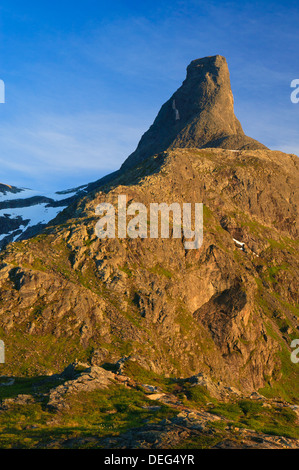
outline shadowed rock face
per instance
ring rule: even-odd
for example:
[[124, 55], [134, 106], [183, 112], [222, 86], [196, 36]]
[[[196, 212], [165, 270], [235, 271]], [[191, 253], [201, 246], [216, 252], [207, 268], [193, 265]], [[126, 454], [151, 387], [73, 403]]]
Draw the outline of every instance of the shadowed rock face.
[[229, 149], [253, 149], [266, 148], [264, 145], [245, 135], [240, 123], [234, 113], [234, 102], [231, 89], [229, 72], [226, 60], [223, 56], [217, 55], [192, 61], [187, 69], [187, 76], [182, 85], [162, 107], [153, 124], [141, 139], [137, 148], [124, 163], [122, 167], [124, 169], [134, 166], [146, 158], [169, 148], [178, 148], [195, 147], [199, 148], [212, 147], [217, 147]]

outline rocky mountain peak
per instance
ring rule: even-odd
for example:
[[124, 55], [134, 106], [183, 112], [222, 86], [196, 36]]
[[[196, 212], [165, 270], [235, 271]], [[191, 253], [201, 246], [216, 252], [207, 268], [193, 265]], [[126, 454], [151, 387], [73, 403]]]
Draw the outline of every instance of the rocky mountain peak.
[[193, 60], [187, 68], [187, 76], [182, 85], [162, 107], [152, 125], [141, 139], [136, 150], [132, 153], [124, 163], [122, 168], [125, 169], [134, 166], [146, 158], [169, 148], [195, 147], [199, 148], [216, 147], [231, 149], [253, 149], [266, 148], [262, 144], [245, 135], [241, 125], [234, 113], [234, 102], [231, 87], [228, 66], [225, 58], [219, 55]]

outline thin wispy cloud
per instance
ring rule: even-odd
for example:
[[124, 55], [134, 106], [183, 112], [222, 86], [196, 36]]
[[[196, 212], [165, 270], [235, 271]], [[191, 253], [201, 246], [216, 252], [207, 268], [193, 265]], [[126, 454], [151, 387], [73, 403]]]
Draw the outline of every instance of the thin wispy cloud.
[[[126, 156], [134, 150], [139, 136], [144, 130], [134, 118], [129, 119], [127, 114], [113, 114], [79, 113], [77, 115], [61, 116], [50, 115], [46, 116], [39, 116], [26, 127], [13, 125], [7, 125], [2, 128], [0, 161], [1, 167], [1, 177], [8, 175], [12, 172], [19, 173], [17, 177], [12, 178], [12, 183], [22, 178], [22, 185], [31, 186], [36, 183], [40, 186], [42, 181], [46, 182], [49, 178], [52, 184], [53, 177], [60, 181], [64, 179], [68, 180], [70, 174], [93, 175], [94, 179], [114, 170], [118, 169]], [[15, 155], [13, 159], [6, 157], [11, 154]]]

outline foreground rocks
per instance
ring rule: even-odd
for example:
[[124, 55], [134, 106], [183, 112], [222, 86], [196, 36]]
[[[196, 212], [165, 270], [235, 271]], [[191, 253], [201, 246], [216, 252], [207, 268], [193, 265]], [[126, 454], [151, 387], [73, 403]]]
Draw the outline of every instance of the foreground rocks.
[[8, 410], [14, 406], [24, 406], [35, 403], [36, 399], [33, 396], [29, 395], [21, 394], [14, 398], [9, 398], [5, 399], [0, 402], [0, 411], [7, 410]]
[[[51, 440], [46, 443], [40, 444], [36, 447], [57, 448], [63, 448], [98, 447], [110, 449], [161, 449], [182, 448], [191, 444], [200, 448], [285, 449], [299, 449], [299, 440], [264, 434], [250, 429], [240, 428], [230, 423], [229, 419], [216, 415], [209, 411], [203, 405], [201, 409], [192, 409], [183, 404], [178, 397], [170, 393], [164, 392], [158, 387], [139, 382], [119, 372], [119, 365], [127, 362], [128, 358], [124, 359], [115, 364], [116, 373], [108, 371], [98, 366], [92, 366], [78, 362], [71, 364], [60, 374], [52, 375], [42, 381], [32, 385], [33, 389], [43, 384], [55, 381], [57, 385], [51, 388], [46, 394], [34, 393], [30, 395], [20, 394], [13, 398], [6, 398], [0, 402], [0, 422], [2, 413], [13, 410], [17, 407], [25, 407], [42, 402], [53, 415], [52, 422], [55, 422], [55, 414], [69, 411], [69, 398], [81, 392], [91, 392], [97, 390], [108, 390], [113, 386], [122, 387], [143, 391], [145, 398], [152, 400], [153, 404], [141, 407], [154, 413], [159, 411], [163, 405], [168, 405], [169, 409], [178, 411], [174, 417], [166, 418], [156, 423], [145, 424], [137, 428], [132, 428], [125, 432], [115, 435], [87, 437], [81, 437], [69, 439]], [[293, 409], [296, 413], [298, 407], [286, 403], [267, 399], [258, 393], [254, 393], [246, 397], [239, 391], [233, 388], [228, 390], [220, 384], [215, 384], [206, 374], [200, 374], [185, 380], [193, 387], [199, 385], [209, 391], [213, 397], [220, 396], [226, 401], [244, 398], [254, 401], [262, 401], [264, 407], [280, 406]]]
[[[191, 420], [186, 417], [183, 422], [180, 420], [178, 425], [176, 420], [158, 424], [147, 425], [140, 429], [134, 429], [116, 438], [103, 439], [101, 442], [104, 448], [136, 449], [140, 448], [149, 449], [166, 449], [179, 447], [184, 445], [184, 441], [198, 439], [200, 448], [201, 437], [205, 443], [204, 448], [219, 449], [299, 449], [299, 440], [276, 436], [272, 436], [245, 429], [240, 430], [224, 431], [222, 440], [218, 438], [216, 432], [211, 428], [205, 429], [203, 423], [212, 421], [209, 417], [204, 420], [194, 417]], [[209, 446], [206, 442], [213, 442], [213, 438], [220, 441], [217, 444]]]
[[80, 373], [75, 371], [80, 367], [80, 363], [78, 364], [72, 365], [65, 370], [62, 374], [62, 378], [71, 375], [73, 378], [64, 382], [63, 384], [50, 390], [49, 395], [48, 407], [51, 409], [63, 409], [67, 408], [66, 399], [68, 395], [84, 392], [89, 392], [95, 390], [106, 389], [111, 385], [114, 380], [114, 374], [97, 366], [87, 366], [81, 365], [84, 370]]

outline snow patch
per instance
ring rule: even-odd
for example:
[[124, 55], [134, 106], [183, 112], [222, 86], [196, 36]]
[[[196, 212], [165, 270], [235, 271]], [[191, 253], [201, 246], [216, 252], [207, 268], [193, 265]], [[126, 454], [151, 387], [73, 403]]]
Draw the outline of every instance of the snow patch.
[[239, 241], [233, 238], [234, 242], [239, 245], [241, 246], [245, 246], [245, 243]]
[[24, 220], [31, 220], [25, 228], [36, 225], [40, 223], [47, 224], [48, 222], [56, 217], [58, 213], [62, 211], [67, 206], [59, 207], [47, 207], [47, 204], [43, 203], [44, 204], [39, 204], [28, 207], [24, 207], [11, 209], [6, 209], [0, 210], [0, 217], [4, 217], [4, 214], [9, 214], [12, 219], [20, 217]]

